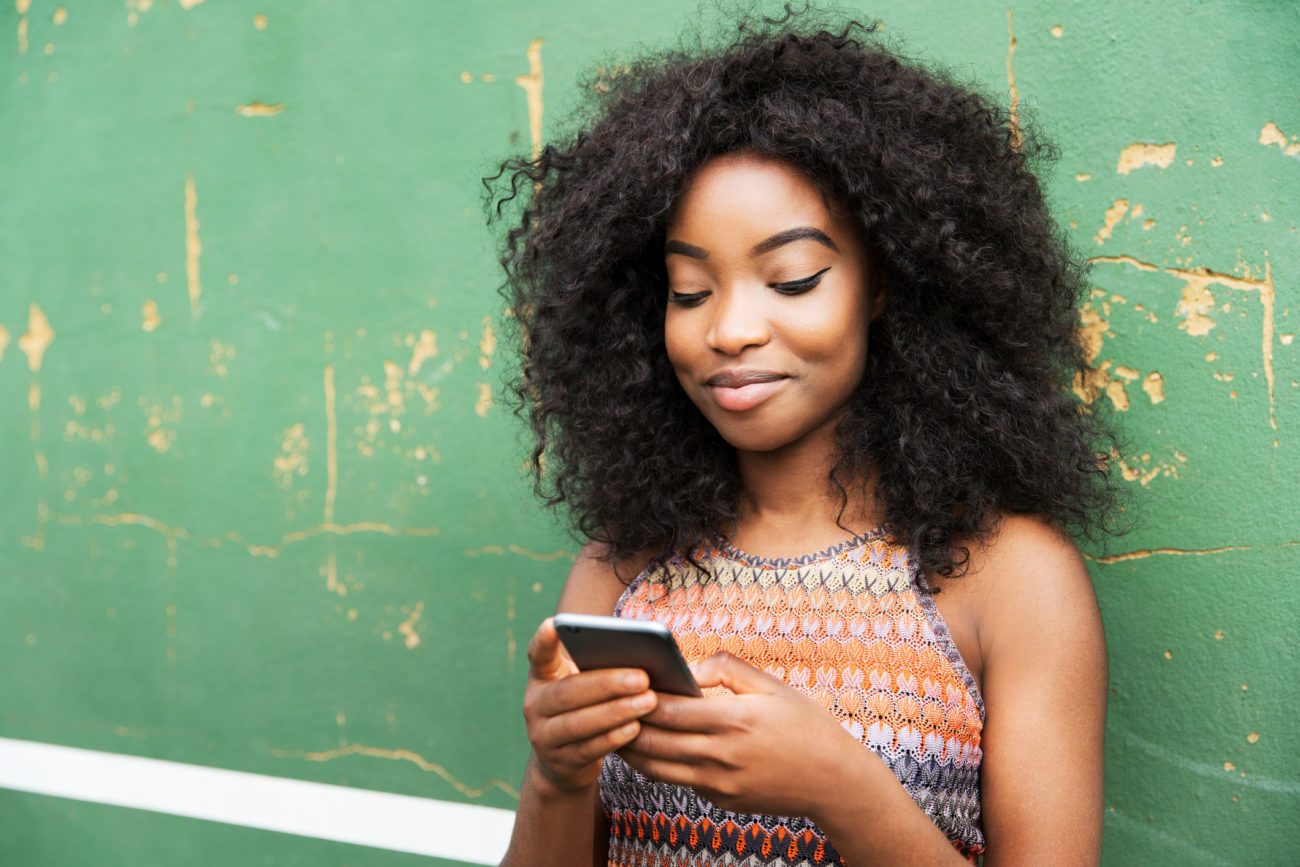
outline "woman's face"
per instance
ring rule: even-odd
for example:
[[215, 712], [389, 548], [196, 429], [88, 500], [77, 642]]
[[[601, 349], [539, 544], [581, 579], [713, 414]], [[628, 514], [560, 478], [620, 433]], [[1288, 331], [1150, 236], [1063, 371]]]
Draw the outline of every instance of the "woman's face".
[[664, 332], [667, 354], [681, 384], [696, 406], [730, 444], [743, 451], [771, 451], [822, 436], [833, 438], [834, 425], [864, 372], [869, 324], [882, 304], [884, 287], [873, 285], [865, 243], [860, 229], [848, 218], [833, 214], [818, 188], [796, 168], [763, 156], [744, 152], [716, 158], [705, 164], [690, 181], [669, 223], [665, 251], [669, 290]]

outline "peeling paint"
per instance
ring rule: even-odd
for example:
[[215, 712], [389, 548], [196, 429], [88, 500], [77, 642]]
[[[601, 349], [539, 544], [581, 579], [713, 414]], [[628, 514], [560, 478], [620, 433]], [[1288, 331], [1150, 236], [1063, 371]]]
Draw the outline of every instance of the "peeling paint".
[[184, 191], [185, 235], [187, 284], [192, 315], [196, 315], [201, 294], [200, 267], [199, 263], [202, 247], [199, 235], [200, 224], [196, 215], [198, 200], [193, 175], [187, 172]]
[[153, 332], [161, 323], [161, 318], [158, 312], [158, 307], [155, 301], [151, 300], [146, 300], [142, 306], [142, 329], [146, 332]]
[[271, 754], [279, 758], [297, 758], [315, 762], [323, 762], [354, 755], [400, 761], [411, 762], [424, 771], [434, 773], [466, 797], [479, 798], [494, 788], [502, 791], [514, 799], [519, 799], [519, 792], [500, 779], [492, 779], [481, 787], [471, 788], [456, 778], [442, 765], [428, 760], [408, 749], [389, 749], [344, 742], [339, 748], [321, 751], [296, 751], [272, 749]]
[[309, 468], [307, 454], [311, 444], [305, 433], [305, 427], [301, 422], [283, 430], [280, 452], [273, 460], [273, 469], [272, 476], [277, 486], [283, 489], [291, 488], [296, 476], [306, 476]]
[[538, 37], [530, 42], [527, 52], [529, 64], [529, 73], [516, 76], [515, 83], [525, 91], [532, 148], [532, 157], [535, 161], [540, 156], [542, 147], [542, 123], [544, 107], [543, 96], [543, 69], [541, 57], [541, 50], [544, 40]]
[[1174, 314], [1185, 319], [1177, 327], [1192, 336], [1203, 336], [1215, 327], [1215, 320], [1208, 315], [1215, 307], [1215, 300], [1207, 285], [1208, 281], [1198, 280], [1190, 280], [1183, 286], [1182, 295]]
[[1300, 142], [1291, 142], [1287, 137], [1277, 126], [1274, 122], [1269, 121], [1262, 129], [1257, 143], [1270, 147], [1275, 145], [1288, 156], [1295, 157], [1300, 156]]
[[1116, 172], [1125, 175], [1129, 174], [1135, 169], [1150, 165], [1163, 169], [1168, 167], [1176, 157], [1177, 143], [1155, 144], [1136, 142], [1125, 147], [1121, 153], [1117, 163]]
[[480, 356], [479, 361], [480, 367], [484, 372], [489, 368], [496, 346], [496, 340], [491, 321], [491, 317], [483, 316], [483, 331], [479, 344]]
[[236, 113], [245, 118], [264, 117], [270, 117], [278, 115], [286, 109], [283, 101], [272, 104], [268, 104], [258, 101], [253, 101], [249, 103], [237, 105], [235, 109]]
[[1094, 236], [1094, 241], [1100, 245], [1112, 236], [1112, 231], [1129, 207], [1129, 200], [1121, 198], [1115, 200], [1113, 204], [1105, 213], [1103, 225]]
[[417, 624], [420, 619], [424, 609], [424, 602], [416, 602], [414, 609], [407, 618], [398, 627], [398, 633], [404, 636], [404, 644], [407, 649], [413, 649], [419, 646], [421, 642], [417, 629]]
[[491, 388], [488, 383], [478, 383], [478, 390], [479, 394], [474, 408], [476, 413], [481, 417], [486, 417], [488, 411], [492, 405], [492, 399]]
[[436, 335], [433, 331], [426, 329], [420, 332], [418, 342], [411, 338], [411, 343], [413, 347], [412, 357], [407, 370], [408, 374], [413, 376], [418, 373], [424, 361], [437, 356], [438, 352]]
[[39, 372], [43, 361], [43, 357], [56, 335], [44, 313], [34, 301], [29, 306], [28, 331], [19, 337], [18, 344], [19, 348], [27, 357], [29, 368], [32, 372]]
[[1141, 549], [1125, 553], [1093, 558], [1098, 564], [1107, 565], [1122, 562], [1144, 559], [1155, 556], [1202, 556], [1218, 554], [1228, 552], [1252, 550], [1254, 546], [1227, 545], [1219, 547], [1202, 549], [1158, 548], [1150, 549]]
[[577, 555], [568, 551], [559, 550], [549, 553], [543, 553], [530, 550], [512, 543], [508, 546], [488, 545], [472, 549], [465, 549], [462, 553], [468, 557], [476, 557], [484, 555], [503, 555], [508, 553], [526, 557], [541, 562], [551, 562], [563, 559], [574, 561]]
[[5, 351], [10, 341], [10, 334], [3, 324], [0, 324], [0, 361], [3, 361]]
[[1010, 100], [1008, 109], [1012, 146], [1018, 150], [1022, 143], [1022, 137], [1019, 118], [1019, 93], [1017, 88], [1013, 66], [1013, 57], [1018, 43], [1014, 33], [1012, 10], [1008, 6], [1006, 10], [1008, 29], [1008, 47], [1006, 59], [1006, 70], [1008, 81]]
[[1143, 381], [1142, 388], [1147, 394], [1152, 404], [1157, 404], [1161, 402], [1165, 399], [1164, 388], [1164, 381], [1162, 376], [1159, 372], [1153, 371]]

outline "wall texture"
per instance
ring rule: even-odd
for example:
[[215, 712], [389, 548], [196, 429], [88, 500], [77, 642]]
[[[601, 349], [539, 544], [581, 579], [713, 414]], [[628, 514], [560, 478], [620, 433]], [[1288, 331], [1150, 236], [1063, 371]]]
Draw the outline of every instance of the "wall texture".
[[[695, 14], [690, 2], [343, 3], [255, 3], [244, 0], [5, 1], [0, 26], [0, 736], [510, 809], [527, 752], [518, 710], [527, 636], [552, 607], [576, 545], [533, 503], [519, 473], [523, 450], [499, 390], [512, 358], [499, 344], [498, 278], [477, 184], [497, 158], [563, 129], [579, 73], [667, 39]], [[1140, 530], [1107, 550], [1089, 552], [1111, 647], [1106, 864], [1293, 864], [1300, 841], [1295, 677], [1300, 639], [1300, 238], [1300, 9], [1290, 2], [881, 2], [862, 8], [911, 54], [983, 83], [1058, 139], [1063, 156], [1049, 184], [1055, 208], [1092, 270], [1092, 297], [1080, 316], [1096, 367], [1077, 388], [1086, 401], [1113, 403], [1128, 440], [1121, 467], [1141, 506]], [[0, 788], [0, 862], [38, 864], [204, 864], [416, 864], [415, 856]]]

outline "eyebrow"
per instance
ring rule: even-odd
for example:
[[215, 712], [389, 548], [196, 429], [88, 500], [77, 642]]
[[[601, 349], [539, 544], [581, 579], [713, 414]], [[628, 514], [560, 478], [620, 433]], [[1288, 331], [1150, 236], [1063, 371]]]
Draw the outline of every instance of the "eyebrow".
[[[806, 240], [818, 242], [837, 252], [838, 248], [831, 238], [821, 231], [811, 226], [800, 226], [777, 233], [755, 245], [750, 252], [750, 257], [763, 255], [789, 243]], [[707, 260], [710, 254], [703, 248], [678, 240], [668, 240], [665, 245], [665, 255], [677, 254], [700, 260]]]

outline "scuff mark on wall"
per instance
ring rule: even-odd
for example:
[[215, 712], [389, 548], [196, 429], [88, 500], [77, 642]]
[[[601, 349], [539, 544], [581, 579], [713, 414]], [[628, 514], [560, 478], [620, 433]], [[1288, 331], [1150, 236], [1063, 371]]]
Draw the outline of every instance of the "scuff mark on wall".
[[187, 282], [192, 315], [196, 315], [201, 294], [200, 270], [199, 261], [202, 249], [199, 233], [200, 225], [196, 215], [197, 205], [197, 197], [193, 175], [187, 172], [184, 192], [186, 266]]
[[1300, 156], [1300, 142], [1290, 141], [1274, 122], [1269, 121], [1262, 129], [1258, 140], [1259, 144], [1269, 147], [1276, 145], [1280, 149], [1288, 156], [1295, 157]]
[[1008, 48], [1006, 60], [1006, 69], [1010, 94], [1009, 115], [1011, 138], [1013, 147], [1019, 149], [1022, 143], [1022, 137], [1018, 112], [1019, 102], [1019, 95], [1013, 67], [1013, 56], [1018, 43], [1014, 33], [1012, 10], [1008, 6], [1006, 10], [1008, 29]]
[[1122, 151], [1117, 163], [1116, 169], [1117, 173], [1127, 175], [1135, 169], [1150, 165], [1163, 169], [1168, 167], [1176, 157], [1177, 143], [1155, 144], [1136, 142], [1125, 147]]
[[536, 160], [540, 156], [542, 147], [542, 123], [544, 107], [543, 96], [543, 69], [541, 57], [541, 50], [544, 40], [537, 37], [530, 42], [527, 52], [529, 64], [529, 73], [517, 76], [514, 82], [525, 91], [532, 148], [532, 159]]
[[1121, 198], [1115, 200], [1113, 204], [1105, 213], [1103, 225], [1094, 236], [1095, 242], [1100, 245], [1112, 236], [1113, 229], [1129, 208], [1129, 200]]
[[44, 354], [56, 335], [44, 313], [34, 301], [29, 307], [28, 329], [18, 340], [19, 349], [27, 356], [29, 368], [32, 372], [40, 372]]

